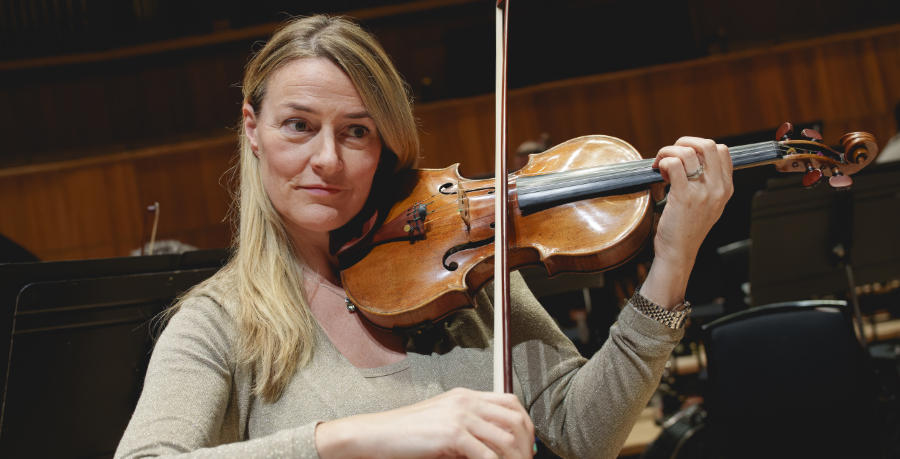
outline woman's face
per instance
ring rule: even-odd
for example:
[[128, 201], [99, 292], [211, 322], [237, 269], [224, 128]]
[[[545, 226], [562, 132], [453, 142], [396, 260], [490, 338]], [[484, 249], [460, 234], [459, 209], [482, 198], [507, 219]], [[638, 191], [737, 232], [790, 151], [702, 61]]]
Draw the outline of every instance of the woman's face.
[[344, 225], [361, 210], [368, 196], [383, 146], [374, 121], [370, 116], [355, 87], [344, 71], [328, 60], [320, 58], [307, 58], [293, 61], [283, 66], [272, 75], [258, 116], [248, 103], [243, 108], [245, 131], [252, 149], [259, 159], [264, 187], [275, 208], [280, 214], [294, 237], [309, 238], [323, 235]]

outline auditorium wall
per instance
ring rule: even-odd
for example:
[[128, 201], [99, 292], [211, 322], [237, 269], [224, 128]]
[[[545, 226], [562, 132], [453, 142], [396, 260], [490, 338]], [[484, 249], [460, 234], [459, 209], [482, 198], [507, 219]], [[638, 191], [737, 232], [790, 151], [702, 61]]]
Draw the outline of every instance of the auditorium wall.
[[[894, 134], [893, 107], [900, 98], [900, 26], [888, 27], [677, 63], [543, 84], [513, 91], [509, 95], [509, 144], [511, 148], [546, 131], [555, 143], [582, 135], [603, 134], [624, 138], [648, 158], [682, 135], [722, 137], [777, 127], [783, 122], [823, 121], [825, 140], [833, 144], [847, 131], [868, 131], [882, 143]], [[46, 261], [126, 255], [140, 244], [144, 207], [159, 201], [161, 210], [158, 239], [175, 239], [203, 248], [222, 247], [230, 241], [228, 170], [233, 163], [236, 144], [233, 134], [140, 149], [124, 150], [114, 154], [46, 164], [0, 169], [0, 231]], [[493, 158], [493, 99], [492, 95], [417, 105], [416, 114], [421, 121], [422, 167], [441, 167], [458, 162], [466, 176], [489, 172]]]

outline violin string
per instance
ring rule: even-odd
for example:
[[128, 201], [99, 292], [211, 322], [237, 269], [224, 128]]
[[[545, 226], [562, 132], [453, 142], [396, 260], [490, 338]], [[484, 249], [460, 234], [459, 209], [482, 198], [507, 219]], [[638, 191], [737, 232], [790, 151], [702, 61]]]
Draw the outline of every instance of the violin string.
[[[449, 210], [448, 215], [441, 216], [437, 216], [429, 220], [427, 218], [424, 223], [432, 223], [438, 220], [456, 215], [462, 210], [457, 207], [455, 211], [452, 207]], [[456, 203], [457, 205], [460, 201], [459, 197], [437, 208], [432, 211], [427, 213], [426, 215], [431, 215], [447, 208]]]
[[[652, 159], [646, 159], [601, 166], [597, 167], [598, 170], [596, 174], [591, 174], [590, 179], [602, 179], [609, 175], [640, 171], [646, 171], [648, 166], [656, 160]], [[755, 151], [745, 151], [741, 150], [736, 153], [732, 150], [732, 157], [742, 157], [751, 154], [760, 152], [760, 146], [754, 148]], [[771, 145], [767, 145], [765, 149], [770, 149]]]
[[[451, 225], [438, 225], [435, 223], [458, 215], [457, 213], [451, 213], [444, 216], [437, 217], [433, 219], [428, 222], [432, 225], [430, 229], [430, 233], [435, 233], [442, 229]], [[493, 202], [489, 203], [485, 203], [474, 207], [474, 210], [481, 210], [481, 208], [486, 207], [493, 208]], [[493, 213], [484, 213], [482, 217], [480, 217], [473, 219], [473, 227], [474, 223], [488, 217], [493, 217]], [[453, 224], [453, 231], [458, 227]]]
[[[451, 205], [455, 203], [459, 202], [460, 198], [457, 198], [432, 211], [427, 213], [426, 215], [429, 215], [443, 208]], [[463, 189], [467, 194], [479, 191], [486, 190], [493, 190], [494, 187], [480, 187], [482, 188], [468, 189]], [[459, 194], [454, 193], [452, 193], [457, 196]], [[438, 196], [436, 194], [431, 197]], [[448, 194], [444, 196], [451, 196]]]
[[[582, 177], [581, 180], [588, 179], [594, 181], [601, 181], [611, 176], [618, 178], [623, 178], [623, 176], [642, 174], [649, 172], [653, 173], [649, 166], [655, 160], [651, 159], [632, 161], [597, 167], [599, 170], [587, 177]], [[571, 183], [578, 180], [561, 180], [552, 184], [547, 184], [544, 186], [549, 186], [554, 185], [553, 188], [563, 188], [567, 186]], [[547, 174], [548, 176], [553, 174]]]
[[459, 202], [461, 200], [458, 198], [455, 199], [450, 201], [446, 203], [443, 203], [441, 206], [434, 209], [426, 213], [426, 216], [432, 214]]
[[[810, 153], [816, 153], [816, 151], [811, 149], [799, 147], [792, 147], [781, 144], [773, 145], [774, 142], [764, 142], [766, 143], [739, 146], [731, 148], [730, 151], [732, 158], [740, 159], [757, 154], [769, 151], [774, 147], [783, 152], [789, 152], [792, 148], [796, 151]], [[619, 163], [609, 165], [599, 166], [598, 169], [602, 169], [598, 175], [602, 177], [602, 173], [625, 172], [645, 169], [645, 165], [650, 164], [655, 161], [653, 158]], [[600, 178], [597, 176], [592, 176], [592, 178]]]
[[[608, 166], [603, 166], [595, 173], [588, 176], [572, 180], [560, 180], [550, 183], [545, 183], [542, 187], [554, 189], [563, 188], [574, 182], [578, 182], [586, 180], [601, 181], [612, 176], [620, 179], [624, 176], [633, 175], [641, 175], [652, 172], [647, 166], [652, 163], [653, 159], [649, 159], [617, 164], [612, 167]], [[740, 150], [736, 153], [731, 155], [733, 159], [741, 159], [765, 152], [771, 149], [761, 149], [757, 148], [752, 150]], [[801, 148], [800, 151], [812, 153], [812, 151], [806, 150]], [[781, 151], [790, 151], [782, 146]]]
[[[620, 178], [624, 175], [641, 175], [648, 172], [654, 173], [646, 167], [653, 163], [656, 159], [651, 158], [634, 161], [630, 161], [603, 166], [599, 166], [596, 174], [590, 174], [590, 180], [601, 181], [612, 175]], [[731, 148], [730, 152], [733, 159], [742, 159], [773, 150], [772, 142], [763, 144], [746, 145]], [[453, 209], [445, 215], [435, 215], [453, 205], [459, 203], [461, 199], [457, 198], [445, 203], [427, 213], [428, 217], [433, 215], [430, 219], [426, 218], [424, 222], [433, 224], [438, 221], [457, 215], [462, 209]], [[782, 144], [775, 144], [774, 148], [782, 153], [788, 153], [792, 151], [803, 154], [818, 154], [818, 151], [797, 146], [790, 146]], [[468, 193], [480, 191], [492, 191], [494, 187], [489, 186], [465, 190]], [[564, 188], [570, 181], [563, 181], [554, 185], [553, 189]], [[470, 206], [470, 210], [480, 210], [481, 206], [477, 204], [479, 200], [472, 200], [477, 203]], [[435, 203], [438, 200], [432, 200], [428, 205]], [[427, 199], [435, 198], [436, 194]]]
[[[434, 222], [459, 215], [462, 209], [449, 207], [454, 204], [458, 204], [461, 199], [457, 198], [446, 203], [437, 208], [432, 211], [427, 213], [428, 216], [444, 210], [445, 215], [437, 215], [430, 219], [426, 218], [425, 223], [434, 224]], [[478, 191], [492, 191], [494, 187], [484, 187], [466, 191], [473, 199], [469, 201], [477, 204], [469, 206], [470, 214], [471, 216], [471, 210], [481, 210], [481, 206], [477, 205], [483, 201], [493, 207], [493, 199], [487, 200], [477, 199], [485, 195], [476, 195], [472, 196], [470, 193]]]
[[[437, 193], [425, 199], [418, 201], [413, 204], [413, 207], [415, 207], [430, 199], [432, 199], [436, 197], [437, 195]], [[427, 209], [427, 206], [434, 203], [434, 201], [432, 201], [425, 204]]]
[[[647, 167], [654, 162], [653, 158], [635, 161], [631, 161], [604, 166], [600, 166], [601, 170], [599, 174], [592, 176], [594, 180], [602, 179], [610, 175], [634, 175], [641, 172], [647, 172]], [[451, 205], [460, 203], [459, 197], [444, 203], [439, 207], [427, 213], [431, 218], [426, 218], [424, 222], [431, 224], [431, 231], [439, 231], [449, 226], [438, 223], [444, 220], [457, 216], [462, 209], [448, 209]], [[742, 159], [773, 150], [773, 144], [768, 143], [761, 145], [749, 145], [732, 148], [730, 152], [733, 159]], [[473, 223], [494, 215], [489, 212], [481, 213], [482, 208], [493, 207], [493, 200], [473, 199], [469, 210], [484, 216], [473, 219]], [[782, 144], [775, 144], [774, 149], [782, 153], [788, 153], [792, 150], [797, 153], [818, 154], [823, 153], [810, 149], [797, 146], [789, 146]], [[492, 191], [495, 187], [487, 186], [464, 191], [471, 193], [479, 191]], [[438, 200], [432, 200], [427, 205], [434, 204]], [[437, 197], [436, 193], [427, 199]], [[824, 155], [830, 158], [831, 155]]]
[[[563, 180], [557, 179], [556, 181], [539, 185], [532, 185], [535, 187], [539, 186], [546, 189], [556, 189], [565, 188], [575, 182], [581, 182], [585, 180], [601, 181], [610, 177], [623, 178], [623, 175], [642, 175], [651, 171], [646, 166], [653, 163], [654, 159], [646, 159], [605, 166], [599, 166], [596, 173], [570, 180]], [[736, 147], [730, 151], [733, 159], [741, 159], [755, 155], [772, 151], [773, 145], [767, 143], [762, 145], [755, 145]], [[812, 154], [819, 153], [816, 151], [800, 147], [791, 147], [784, 145], [776, 145], [775, 147], [783, 153], [788, 153], [792, 149], [796, 152]]]
[[[424, 221], [429, 224], [433, 225], [437, 222], [451, 217], [457, 214], [453, 213], [452, 213], [447, 215], [434, 217], [429, 220]], [[432, 229], [436, 229], [436, 227], [432, 226]]]
[[[446, 215], [437, 215], [430, 218], [426, 218], [423, 223], [433, 223], [436, 221], [456, 215], [457, 215], [461, 212], [457, 211], [453, 211], [452, 209], [448, 209], [443, 213]], [[428, 214], [430, 216], [433, 214], [438, 212], [438, 210], [435, 211]]]
[[[640, 167], [646, 164], [651, 164], [656, 159], [652, 158], [639, 160], [623, 162], [601, 166], [604, 171], [618, 171], [630, 169], [636, 167]], [[762, 145], [754, 144], [735, 147], [730, 150], [731, 156], [739, 156], [745, 153], [757, 152], [761, 150], [772, 149], [772, 143], [765, 143]]]
[[[426, 213], [426, 215], [430, 215], [436, 212], [457, 203], [461, 200], [457, 197], [457, 198], [450, 201], [431, 211]], [[468, 194], [480, 191], [493, 191], [494, 187], [479, 187], [481, 188], [469, 189], [462, 189], [466, 192], [467, 196]], [[455, 192], [454, 195], [459, 196]], [[438, 196], [436, 194], [431, 197]], [[433, 200], [429, 205], [434, 202]], [[444, 196], [450, 196], [449, 194]]]

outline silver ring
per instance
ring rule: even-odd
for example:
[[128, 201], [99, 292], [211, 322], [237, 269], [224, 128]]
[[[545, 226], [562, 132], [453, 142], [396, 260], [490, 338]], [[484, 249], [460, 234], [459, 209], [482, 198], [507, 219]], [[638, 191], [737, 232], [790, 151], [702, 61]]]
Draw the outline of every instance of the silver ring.
[[699, 177], [703, 175], [704, 171], [704, 169], [702, 165], [697, 169], [697, 170], [687, 175], [687, 180], [691, 181], [699, 179]]

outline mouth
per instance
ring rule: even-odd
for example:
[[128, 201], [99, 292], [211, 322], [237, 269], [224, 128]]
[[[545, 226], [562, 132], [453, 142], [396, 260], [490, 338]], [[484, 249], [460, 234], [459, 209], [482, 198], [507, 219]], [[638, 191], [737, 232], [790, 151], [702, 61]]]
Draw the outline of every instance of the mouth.
[[306, 185], [304, 186], [299, 186], [298, 188], [306, 191], [312, 194], [317, 195], [323, 196], [332, 195], [339, 193], [343, 189], [336, 187], [324, 185]]

